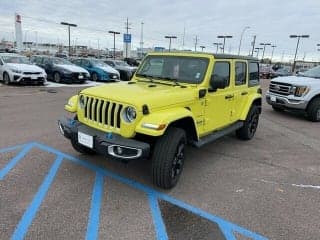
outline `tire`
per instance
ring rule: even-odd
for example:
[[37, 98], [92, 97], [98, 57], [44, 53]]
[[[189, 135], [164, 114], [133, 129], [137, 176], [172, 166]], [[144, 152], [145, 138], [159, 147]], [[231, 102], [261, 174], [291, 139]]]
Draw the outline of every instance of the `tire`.
[[259, 110], [257, 106], [255, 105], [253, 105], [250, 110], [244, 123], [243, 127], [242, 127], [236, 131], [236, 136], [240, 139], [245, 140], [249, 140], [253, 138], [255, 134], [256, 130], [258, 126], [259, 118]]
[[8, 73], [5, 72], [3, 75], [3, 81], [5, 85], [9, 85], [10, 83], [10, 75], [9, 77]]
[[308, 107], [307, 111], [308, 119], [313, 122], [320, 122], [320, 98], [316, 98], [312, 100]]
[[92, 80], [96, 82], [97, 81], [99, 80], [97, 73], [93, 73], [92, 76]]
[[53, 78], [56, 83], [60, 83], [61, 81], [61, 75], [57, 72], [55, 72], [53, 76]]
[[285, 110], [283, 108], [272, 105], [273, 110], [277, 112], [282, 112]]
[[177, 183], [181, 175], [183, 168], [185, 156], [185, 146], [187, 142], [186, 135], [185, 131], [179, 128], [168, 128], [164, 135], [157, 140], [154, 150], [152, 158], [152, 173], [153, 183], [157, 186], [164, 189], [169, 189], [174, 187]]

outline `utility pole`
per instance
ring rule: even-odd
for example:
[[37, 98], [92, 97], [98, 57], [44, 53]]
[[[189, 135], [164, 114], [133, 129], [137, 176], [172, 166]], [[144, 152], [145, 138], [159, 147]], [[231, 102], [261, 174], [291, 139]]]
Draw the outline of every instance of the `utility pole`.
[[68, 40], [69, 52], [69, 57], [71, 55], [71, 51], [70, 40], [70, 27], [77, 27], [77, 25], [75, 24], [73, 24], [65, 22], [62, 22], [59, 24], [63, 25], [67, 25], [68, 27], [68, 38], [69, 42]]
[[198, 41], [199, 40], [197, 35], [196, 34], [195, 41], [195, 53], [197, 51], [197, 47]]
[[184, 50], [185, 42], [185, 24], [184, 27], [183, 33], [182, 44], [182, 50]]
[[140, 44], [140, 56], [142, 59], [143, 55], [143, 43], [144, 45], [143, 38], [143, 28], [144, 22], [141, 22], [141, 29]]
[[205, 47], [206, 46], [200, 46], [201, 50], [202, 48], [202, 53], [203, 51]]
[[254, 53], [256, 39], [256, 35], [253, 36], [252, 47], [251, 56], [253, 56], [253, 51]]
[[[127, 36], [129, 33], [129, 29], [132, 29], [128, 26], [132, 23], [129, 23], [128, 18], [127, 19], [125, 25], [126, 32]], [[128, 44], [130, 43], [126, 42], [125, 43], [125, 56], [127, 59], [128, 55]]]

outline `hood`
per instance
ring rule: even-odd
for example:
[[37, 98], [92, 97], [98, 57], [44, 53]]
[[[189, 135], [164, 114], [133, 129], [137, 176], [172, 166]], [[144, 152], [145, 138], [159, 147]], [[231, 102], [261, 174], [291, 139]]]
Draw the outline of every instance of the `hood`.
[[80, 72], [89, 74], [88, 71], [81, 67], [75, 65], [65, 64], [57, 64], [55, 65], [66, 70], [73, 72]]
[[106, 84], [101, 86], [84, 89], [84, 90], [80, 92], [86, 95], [93, 96], [104, 99], [109, 99], [120, 103], [124, 103], [129, 105], [133, 105], [137, 107], [147, 104], [150, 110], [158, 109], [165, 106], [172, 105], [186, 104], [198, 98], [198, 92], [196, 88], [192, 87], [181, 88], [180, 86], [170, 85], [171, 86], [160, 84], [154, 83], [150, 83], [138, 82], [134, 84], [128, 84], [128, 82], [119, 82], [115, 83]]
[[41, 68], [35, 65], [31, 64], [25, 64], [11, 63], [7, 63], [7, 67], [8, 65], [9, 67], [10, 68], [22, 71], [23, 72], [43, 72], [45, 71]]
[[320, 79], [306, 77], [298, 76], [288, 76], [284, 77], [279, 77], [272, 79], [271, 83], [272, 82], [276, 82], [285, 83], [296, 85], [320, 85]]
[[112, 67], [107, 65], [105, 66], [97, 66], [97, 68], [99, 68], [108, 73], [120, 74], [119, 73], [119, 72], [115, 69]]

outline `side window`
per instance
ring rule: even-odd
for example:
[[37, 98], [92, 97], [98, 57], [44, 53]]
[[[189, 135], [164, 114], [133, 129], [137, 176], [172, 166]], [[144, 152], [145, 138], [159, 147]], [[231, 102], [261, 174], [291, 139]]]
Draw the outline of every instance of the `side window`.
[[115, 66], [113, 62], [111, 61], [106, 61], [106, 63], [110, 66], [114, 67]]
[[225, 80], [225, 86], [228, 87], [230, 83], [230, 63], [228, 62], [216, 62], [214, 66], [213, 73], [213, 81]]
[[82, 66], [87, 67], [91, 66], [90, 65], [90, 62], [87, 60], [82, 60]]
[[43, 63], [45, 65], [50, 65], [51, 63], [49, 59], [48, 58], [44, 58]]
[[0, 65], [3, 65], [2, 59], [0, 59]]
[[255, 86], [259, 84], [259, 67], [258, 63], [254, 62], [250, 62], [252, 63], [249, 63], [249, 86]]
[[235, 67], [235, 85], [237, 86], [246, 84], [247, 71], [246, 66], [247, 66], [246, 63], [242, 62], [236, 62]]

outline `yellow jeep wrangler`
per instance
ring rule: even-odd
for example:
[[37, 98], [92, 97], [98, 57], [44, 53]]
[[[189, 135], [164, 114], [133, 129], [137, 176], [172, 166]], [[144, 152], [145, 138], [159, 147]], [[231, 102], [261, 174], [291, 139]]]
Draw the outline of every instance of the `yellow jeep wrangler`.
[[256, 131], [261, 110], [261, 89], [259, 85], [259, 64], [257, 59], [249, 57], [203, 53], [180, 52], [150, 53], [144, 59], [133, 77], [131, 81], [110, 83], [100, 86], [83, 89], [78, 95], [71, 97], [64, 109], [76, 115], [73, 119], [61, 118], [58, 122], [61, 133], [70, 140], [75, 150], [85, 154], [96, 153], [126, 161], [143, 158], [152, 158], [152, 176], [154, 184], [162, 188], [168, 189], [175, 186], [181, 174], [185, 159], [185, 145], [190, 144], [196, 147], [200, 147], [234, 131], [239, 138], [245, 140], [251, 139]]

